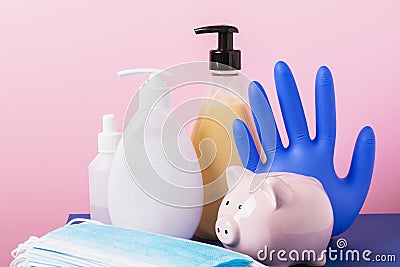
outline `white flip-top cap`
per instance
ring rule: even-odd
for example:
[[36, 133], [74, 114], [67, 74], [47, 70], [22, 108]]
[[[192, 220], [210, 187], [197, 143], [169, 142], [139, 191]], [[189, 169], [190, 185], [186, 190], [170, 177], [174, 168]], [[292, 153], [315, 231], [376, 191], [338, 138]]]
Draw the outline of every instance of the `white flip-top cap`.
[[122, 77], [125, 76], [143, 74], [149, 74], [149, 77], [139, 89], [139, 108], [148, 109], [167, 109], [172, 107], [172, 98], [171, 94], [166, 92], [170, 89], [169, 88], [166, 82], [163, 78], [166, 74], [167, 76], [172, 75], [168, 72], [156, 69], [144, 68], [137, 68], [135, 69], [131, 69], [120, 71], [117, 74]]
[[122, 133], [117, 131], [117, 127], [115, 118], [114, 114], [107, 114], [103, 116], [103, 131], [98, 134], [98, 152], [101, 153], [115, 153], [116, 150], [122, 134], [120, 134]]

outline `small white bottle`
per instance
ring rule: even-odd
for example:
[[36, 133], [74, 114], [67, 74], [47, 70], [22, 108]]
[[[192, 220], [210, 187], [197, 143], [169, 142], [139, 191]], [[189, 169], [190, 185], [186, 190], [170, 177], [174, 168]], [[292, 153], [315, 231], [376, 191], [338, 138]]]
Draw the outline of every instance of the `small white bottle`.
[[108, 207], [108, 185], [110, 170], [114, 155], [121, 137], [121, 133], [117, 131], [115, 116], [112, 114], [103, 115], [103, 131], [98, 134], [98, 155], [93, 159], [88, 168], [89, 174], [90, 209], [91, 219], [99, 221], [105, 224], [111, 224]]

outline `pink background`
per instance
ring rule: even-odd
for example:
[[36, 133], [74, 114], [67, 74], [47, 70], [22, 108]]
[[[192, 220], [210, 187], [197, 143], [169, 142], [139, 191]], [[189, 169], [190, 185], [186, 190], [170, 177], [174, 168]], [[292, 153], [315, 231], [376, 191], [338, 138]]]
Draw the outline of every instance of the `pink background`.
[[[251, 78], [259, 80], [267, 90], [276, 113], [279, 109], [273, 82], [273, 65], [278, 60], [284, 60], [292, 67], [299, 86], [311, 132], [315, 133], [314, 120], [314, 76], [319, 65], [328, 65], [333, 72], [336, 86], [338, 129], [335, 159], [338, 173], [344, 177], [347, 171], [356, 137], [362, 126], [369, 124], [375, 129], [377, 138], [376, 166], [371, 189], [362, 211], [366, 213], [400, 213], [399, 177], [400, 167], [398, 160], [400, 145], [399, 101], [400, 95], [400, 22], [398, 1], [246, 1], [241, 3], [210, 0], [196, 1], [154, 1], [3, 1], [0, 5], [0, 137], [1, 156], [0, 181], [0, 266], [6, 266], [10, 260], [9, 252], [32, 234], [39, 236], [64, 224], [69, 213], [89, 212], [87, 166], [97, 151], [97, 132], [101, 129], [100, 120], [103, 113], [116, 113], [120, 126], [129, 100], [144, 77], [120, 79], [115, 75], [118, 70], [133, 67], [153, 67], [162, 68], [192, 60], [207, 60], [208, 50], [215, 47], [216, 36], [195, 37], [193, 27], [211, 24], [227, 23], [239, 26], [240, 34], [236, 36], [236, 46], [242, 50], [243, 72]], [[280, 126], [283, 130], [281, 117], [277, 115]]]

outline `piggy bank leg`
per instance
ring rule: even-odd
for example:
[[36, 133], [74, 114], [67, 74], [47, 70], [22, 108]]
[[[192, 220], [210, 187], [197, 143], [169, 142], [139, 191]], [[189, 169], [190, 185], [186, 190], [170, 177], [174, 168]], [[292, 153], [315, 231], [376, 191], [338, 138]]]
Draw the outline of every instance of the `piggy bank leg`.
[[319, 257], [318, 258], [316, 261], [308, 262], [307, 265], [312, 266], [324, 266], [326, 263], [326, 253], [323, 253], [322, 258], [321, 256]]

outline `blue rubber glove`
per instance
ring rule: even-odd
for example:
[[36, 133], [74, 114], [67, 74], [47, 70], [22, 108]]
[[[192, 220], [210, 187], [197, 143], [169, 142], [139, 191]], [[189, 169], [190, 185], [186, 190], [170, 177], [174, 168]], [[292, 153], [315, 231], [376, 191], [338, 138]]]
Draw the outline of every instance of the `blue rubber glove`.
[[364, 127], [358, 137], [355, 147], [348, 176], [342, 179], [337, 176], [333, 163], [333, 159], [336, 135], [336, 118], [334, 89], [332, 75], [327, 67], [322, 67], [317, 71], [315, 91], [316, 99], [316, 136], [314, 140], [310, 140], [307, 124], [302, 105], [294, 78], [288, 66], [283, 62], [278, 62], [275, 67], [274, 73], [277, 92], [282, 113], [289, 140], [289, 145], [286, 149], [282, 144], [271, 109], [265, 92], [260, 84], [256, 82], [251, 83], [249, 87], [249, 97], [254, 119], [262, 146], [267, 157], [267, 163], [261, 162], [255, 144], [247, 127], [241, 120], [236, 120], [233, 125], [233, 129], [236, 145], [243, 164], [246, 168], [258, 173], [273, 171], [285, 171], [315, 177], [322, 183], [330, 199], [334, 214], [334, 221], [333, 236], [340, 234], [347, 230], [355, 220], [366, 198], [370, 184], [373, 170], [375, 155], [375, 136], [371, 127]]

